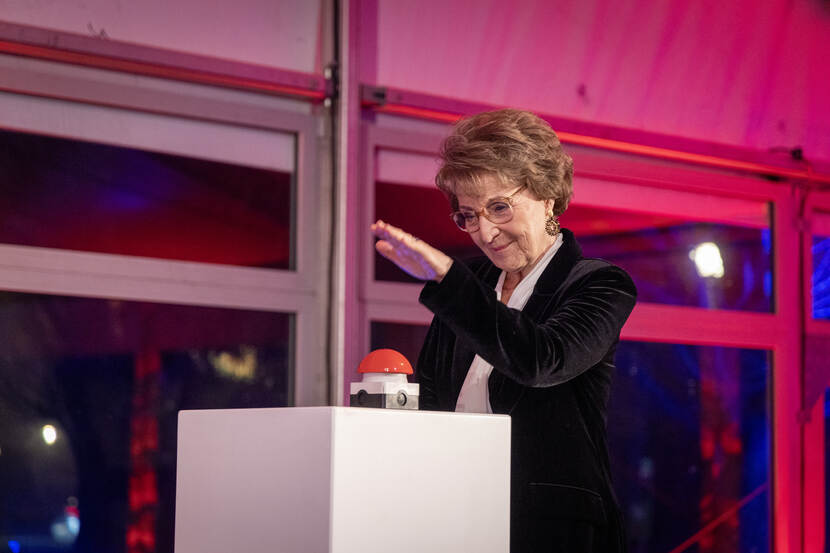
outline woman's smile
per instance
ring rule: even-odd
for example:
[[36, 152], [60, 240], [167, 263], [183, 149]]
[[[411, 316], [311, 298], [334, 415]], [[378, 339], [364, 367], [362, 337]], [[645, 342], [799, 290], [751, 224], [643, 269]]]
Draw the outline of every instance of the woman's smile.
[[502, 251], [504, 250], [514, 242], [509, 242], [505, 244], [500, 246], [489, 246], [489, 247], [492, 251], [497, 253]]

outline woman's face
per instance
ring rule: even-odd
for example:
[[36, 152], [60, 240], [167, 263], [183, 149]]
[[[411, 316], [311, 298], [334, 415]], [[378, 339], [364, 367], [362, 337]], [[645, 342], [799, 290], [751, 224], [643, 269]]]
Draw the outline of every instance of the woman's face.
[[[555, 239], [546, 233], [545, 226], [547, 215], [553, 208], [553, 200], [537, 200], [528, 189], [524, 189], [512, 196], [512, 204], [513, 218], [506, 223], [495, 224], [482, 215], [479, 219], [479, 228], [469, 234], [474, 242], [497, 267], [509, 273], [518, 273], [523, 278]], [[505, 184], [497, 175], [484, 175], [476, 195], [457, 194], [459, 210], [467, 210], [480, 211], [494, 199], [508, 197], [521, 187], [515, 185]]]

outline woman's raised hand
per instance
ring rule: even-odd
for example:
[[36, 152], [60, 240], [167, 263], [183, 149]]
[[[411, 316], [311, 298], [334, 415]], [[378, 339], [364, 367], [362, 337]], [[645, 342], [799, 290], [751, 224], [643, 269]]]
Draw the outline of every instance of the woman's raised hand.
[[448, 271], [453, 262], [452, 258], [403, 230], [379, 220], [370, 226], [373, 233], [379, 240], [375, 245], [376, 249], [380, 254], [394, 263], [405, 272], [418, 279], [441, 281]]

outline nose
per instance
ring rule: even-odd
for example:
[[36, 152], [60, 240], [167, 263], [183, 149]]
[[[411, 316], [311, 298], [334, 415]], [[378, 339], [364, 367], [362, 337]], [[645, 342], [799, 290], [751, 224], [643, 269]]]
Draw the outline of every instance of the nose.
[[483, 216], [479, 216], [479, 230], [482, 240], [489, 244], [497, 237], [500, 231], [499, 226]]

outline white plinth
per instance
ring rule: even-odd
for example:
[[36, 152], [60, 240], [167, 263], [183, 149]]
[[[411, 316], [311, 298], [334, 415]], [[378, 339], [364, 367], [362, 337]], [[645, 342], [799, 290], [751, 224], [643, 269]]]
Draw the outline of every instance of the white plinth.
[[509, 545], [510, 418], [503, 416], [332, 407], [184, 411], [179, 414], [175, 547], [176, 553], [263, 553], [480, 552], [507, 553]]

